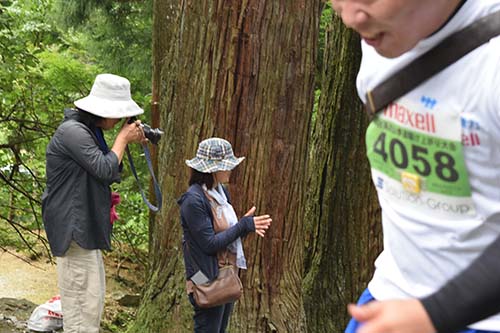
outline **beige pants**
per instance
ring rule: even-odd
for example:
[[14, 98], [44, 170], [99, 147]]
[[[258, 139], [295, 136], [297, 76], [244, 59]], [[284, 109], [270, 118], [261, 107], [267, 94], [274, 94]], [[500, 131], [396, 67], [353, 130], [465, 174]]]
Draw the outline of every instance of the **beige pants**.
[[100, 250], [87, 250], [80, 247], [73, 241], [63, 257], [57, 257], [57, 264], [58, 284], [60, 291], [63, 316], [64, 333], [98, 333], [99, 331], [101, 317], [103, 312], [105, 292], [105, 276], [103, 260]]

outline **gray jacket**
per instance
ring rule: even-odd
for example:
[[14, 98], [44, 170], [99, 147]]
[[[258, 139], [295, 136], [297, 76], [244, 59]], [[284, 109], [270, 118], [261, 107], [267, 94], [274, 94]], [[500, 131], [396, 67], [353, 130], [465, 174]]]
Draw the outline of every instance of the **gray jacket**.
[[64, 119], [54, 134], [46, 149], [46, 170], [47, 182], [45, 191], [42, 197], [42, 214], [45, 228], [53, 256], [63, 256], [72, 240], [84, 249], [111, 249], [110, 241], [112, 228], [110, 221], [111, 193], [110, 187], [111, 183], [120, 181], [119, 162], [115, 153], [111, 151], [106, 154], [99, 148], [98, 139], [89, 127], [89, 121], [84, 118], [80, 112], [72, 109], [66, 109]]

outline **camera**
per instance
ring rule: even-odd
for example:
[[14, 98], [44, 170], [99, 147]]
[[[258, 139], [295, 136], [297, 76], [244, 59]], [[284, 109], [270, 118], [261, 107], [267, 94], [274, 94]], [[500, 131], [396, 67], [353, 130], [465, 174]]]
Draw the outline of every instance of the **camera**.
[[152, 143], [156, 146], [164, 133], [161, 129], [157, 128], [151, 128], [149, 125], [141, 123], [141, 128], [142, 126], [146, 138]]
[[[152, 144], [157, 145], [159, 141], [164, 133], [161, 129], [157, 128], [153, 128], [147, 124], [143, 123], [140, 124], [142, 125], [140, 125], [144, 132], [145, 137], [149, 140]], [[131, 117], [128, 122], [129, 123], [133, 123], [138, 118], [134, 117]]]

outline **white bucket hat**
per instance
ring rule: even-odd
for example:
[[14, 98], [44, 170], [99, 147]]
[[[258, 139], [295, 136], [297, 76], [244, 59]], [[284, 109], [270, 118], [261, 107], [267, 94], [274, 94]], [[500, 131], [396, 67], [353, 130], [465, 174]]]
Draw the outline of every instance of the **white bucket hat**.
[[138, 115], [144, 112], [131, 98], [130, 87], [130, 82], [125, 78], [111, 74], [101, 74], [97, 75], [89, 95], [74, 102], [75, 106], [92, 114], [105, 118], [124, 118]]

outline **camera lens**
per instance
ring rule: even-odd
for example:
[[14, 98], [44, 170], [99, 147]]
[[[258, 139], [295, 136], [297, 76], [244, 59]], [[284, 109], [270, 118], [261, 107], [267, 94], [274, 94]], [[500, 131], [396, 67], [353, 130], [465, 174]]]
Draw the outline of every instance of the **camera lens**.
[[164, 133], [163, 131], [158, 128], [151, 128], [150, 126], [146, 124], [142, 124], [143, 130], [146, 138], [152, 143], [156, 145], [157, 145], [161, 137]]

